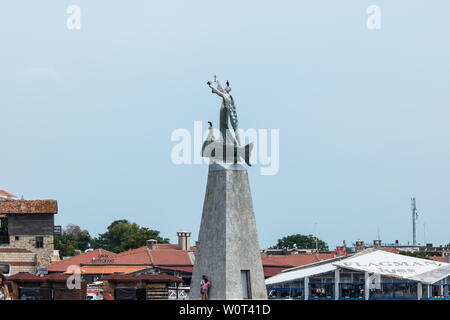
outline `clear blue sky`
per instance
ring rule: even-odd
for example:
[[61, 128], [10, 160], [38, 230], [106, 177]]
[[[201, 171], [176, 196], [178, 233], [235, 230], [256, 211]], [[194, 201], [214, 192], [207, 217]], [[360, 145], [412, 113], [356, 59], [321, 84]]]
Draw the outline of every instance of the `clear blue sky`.
[[[282, 236], [295, 233], [310, 234], [317, 222], [317, 235], [333, 247], [345, 239], [348, 243], [360, 238], [369, 242], [376, 238], [378, 224], [383, 242], [412, 241], [410, 197], [416, 196], [419, 210], [418, 241], [422, 243], [426, 224], [426, 241], [441, 244], [449, 242], [450, 207], [449, 88], [450, 62], [450, 2], [446, 0], [418, 1], [408, 0], [250, 1], [120, 1], [57, 0], [53, 1], [3, 1], [0, 6], [0, 39], [1, 171], [0, 188], [28, 199], [57, 199], [59, 207], [56, 224], [76, 223], [96, 235], [116, 219], [124, 218], [161, 231], [163, 236], [176, 240], [176, 232], [182, 229], [191, 230], [195, 241], [199, 227], [207, 177], [207, 165], [177, 166], [170, 161], [172, 131], [178, 128], [192, 129], [194, 120], [218, 120], [218, 100], [204, 84], [215, 75], [232, 83], [242, 128], [275, 128], [280, 130], [280, 172], [274, 176], [260, 176], [258, 166], [248, 169], [261, 247], [271, 246]], [[381, 7], [381, 30], [368, 30], [366, 8], [373, 3]], [[81, 30], [68, 30], [66, 8], [72, 4], [81, 6]]]

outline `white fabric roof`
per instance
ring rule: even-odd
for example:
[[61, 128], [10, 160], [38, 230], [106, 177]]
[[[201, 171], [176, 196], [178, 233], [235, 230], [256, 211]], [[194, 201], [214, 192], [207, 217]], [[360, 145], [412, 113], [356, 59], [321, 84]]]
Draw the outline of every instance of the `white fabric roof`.
[[389, 252], [381, 250], [369, 249], [346, 259], [334, 263], [334, 265], [344, 268], [365, 272], [365, 271], [391, 277], [400, 278], [428, 283], [433, 283], [442, 279], [450, 275], [450, 264], [426, 259], [417, 258]]
[[421, 282], [427, 284], [431, 284], [450, 276], [450, 264], [426, 259], [417, 258], [375, 249], [368, 249], [362, 252], [341, 260], [318, 265], [307, 266], [291, 271], [286, 271], [265, 280], [267, 285], [293, 281], [320, 274], [336, 270], [339, 267], [357, 271], [374, 273], [389, 277], [392, 277]]
[[417, 275], [409, 277], [410, 280], [422, 282], [428, 284], [432, 284], [437, 282], [449, 276], [450, 274], [450, 264], [446, 263], [444, 263], [445, 265], [438, 268], [438, 269], [427, 272]]
[[267, 286], [268, 285], [279, 283], [292, 281], [297, 280], [314, 275], [320, 274], [336, 270], [338, 268], [331, 263], [314, 266], [307, 268], [290, 271], [283, 272], [265, 280]]

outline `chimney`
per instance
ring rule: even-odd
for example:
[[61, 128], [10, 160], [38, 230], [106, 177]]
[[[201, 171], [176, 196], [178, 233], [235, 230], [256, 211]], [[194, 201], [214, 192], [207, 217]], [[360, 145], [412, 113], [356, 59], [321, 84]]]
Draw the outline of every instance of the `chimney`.
[[445, 257], [445, 261], [446, 263], [450, 263], [450, 251], [445, 251], [447, 252], [443, 252], [443, 256]]
[[149, 239], [151, 240], [147, 240], [146, 242], [148, 249], [152, 250], [156, 250], [157, 248], [157, 240], [153, 239]]
[[177, 232], [178, 240], [178, 249], [181, 250], [190, 250], [190, 242], [191, 232], [183, 231], [179, 231], [181, 232]]
[[381, 247], [381, 240], [377, 239], [379, 240], [373, 240], [373, 247], [376, 249], [380, 249]]
[[362, 240], [358, 239], [356, 242], [356, 251], [359, 252], [363, 251], [364, 249], [364, 242]]

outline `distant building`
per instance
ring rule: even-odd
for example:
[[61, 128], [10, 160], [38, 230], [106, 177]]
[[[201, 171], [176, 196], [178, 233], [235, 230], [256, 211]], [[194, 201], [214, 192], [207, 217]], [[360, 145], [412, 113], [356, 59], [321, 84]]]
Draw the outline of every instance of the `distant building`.
[[4, 273], [11, 275], [21, 272], [29, 272], [35, 275], [37, 266], [45, 266], [51, 264], [54, 254], [54, 240], [53, 236], [54, 228], [54, 215], [57, 214], [57, 200], [18, 200], [12, 195], [3, 192], [0, 198], [0, 266]]
[[136, 275], [162, 273], [171, 275], [182, 278], [185, 285], [189, 285], [195, 259], [195, 250], [197, 249], [189, 244], [189, 232], [178, 233], [178, 244], [160, 244], [154, 239], [147, 240], [147, 245], [142, 247], [122, 252], [117, 254], [103, 249], [97, 249], [51, 264], [48, 268], [48, 273], [64, 273], [68, 272], [67, 268], [72, 267], [79, 267], [84, 280], [91, 282], [95, 281], [105, 276], [119, 273], [123, 274]]
[[[68, 273], [67, 268], [78, 267], [83, 279], [88, 282], [93, 282], [98, 280], [107, 275], [120, 274], [139, 276], [145, 274], [167, 274], [182, 278], [184, 287], [189, 287], [191, 284], [191, 280], [195, 259], [196, 247], [190, 245], [190, 232], [183, 231], [177, 233], [178, 239], [178, 244], [161, 244], [156, 241], [151, 239], [147, 241], [147, 245], [142, 247], [123, 252], [117, 254], [103, 249], [97, 249], [51, 264], [48, 268], [48, 273]], [[295, 267], [318, 262], [332, 258], [336, 256], [336, 252], [320, 253], [304, 253], [301, 251], [285, 255], [268, 254], [264, 251], [261, 256], [265, 278], [270, 277], [280, 273], [284, 270]]]

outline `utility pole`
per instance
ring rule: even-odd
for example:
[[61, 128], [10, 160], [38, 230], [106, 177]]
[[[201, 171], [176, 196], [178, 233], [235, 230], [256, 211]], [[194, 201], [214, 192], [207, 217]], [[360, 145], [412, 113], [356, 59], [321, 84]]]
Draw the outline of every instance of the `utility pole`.
[[412, 214], [413, 232], [413, 244], [415, 247], [416, 243], [416, 221], [418, 217], [417, 209], [416, 204], [416, 199], [413, 197], [412, 199], [411, 197]]
[[317, 230], [317, 222], [315, 222], [314, 225], [315, 241], [316, 248], [316, 252], [318, 252], [318, 245]]

